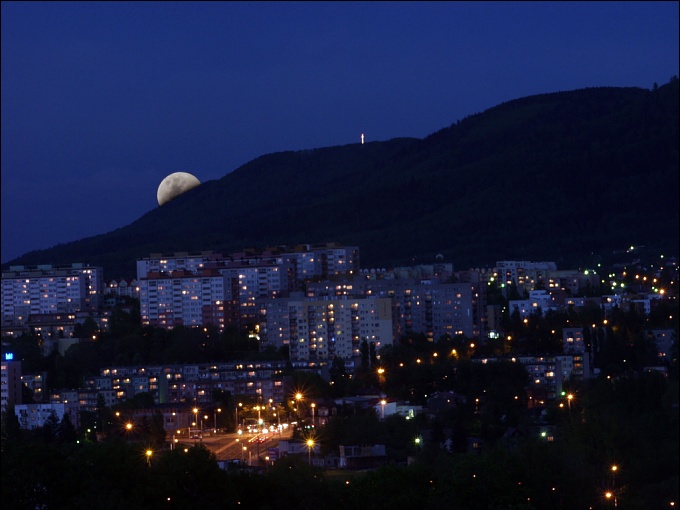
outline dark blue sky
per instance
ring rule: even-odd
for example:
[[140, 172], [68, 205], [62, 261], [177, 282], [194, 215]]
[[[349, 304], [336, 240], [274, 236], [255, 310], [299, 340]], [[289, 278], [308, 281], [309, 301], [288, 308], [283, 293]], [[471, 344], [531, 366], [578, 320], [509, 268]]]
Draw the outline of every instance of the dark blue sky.
[[66, 2], [2, 2], [2, 92], [2, 263], [29, 251], [104, 233], [129, 224], [157, 206], [156, 191], [161, 179], [175, 171], [191, 172], [202, 182], [218, 179], [261, 154], [358, 143], [363, 132], [368, 142], [408, 136], [421, 138], [468, 116], [506, 101], [535, 94], [599, 86], [652, 88], [679, 74], [678, 2]]

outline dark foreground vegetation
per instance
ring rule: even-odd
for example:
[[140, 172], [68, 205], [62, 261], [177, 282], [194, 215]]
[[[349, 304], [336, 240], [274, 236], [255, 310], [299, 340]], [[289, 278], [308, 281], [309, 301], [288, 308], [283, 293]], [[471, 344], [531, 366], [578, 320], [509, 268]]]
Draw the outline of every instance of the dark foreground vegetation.
[[[491, 417], [490, 409], [478, 415], [463, 406], [433, 424], [422, 418], [409, 421], [396, 416], [382, 421], [373, 413], [353, 413], [318, 431], [320, 439], [345, 438], [387, 443], [391, 450], [413, 460], [408, 466], [393, 461], [371, 472], [323, 470], [307, 465], [307, 458], [285, 457], [261, 472], [220, 470], [212, 454], [202, 446], [156, 452], [149, 460], [144, 451], [154, 443], [151, 435], [139, 442], [113, 436], [101, 442], [88, 441], [61, 424], [53, 429], [30, 432], [18, 430], [14, 421], [3, 416], [2, 455], [2, 503], [4, 509], [225, 509], [244, 508], [264, 510], [369, 508], [373, 509], [578, 509], [614, 507], [613, 497], [621, 508], [642, 510], [668, 508], [678, 504], [678, 421], [677, 396], [677, 369], [668, 377], [653, 372], [632, 372], [613, 377], [604, 377], [577, 389], [579, 397], [567, 411], [556, 404], [546, 410], [553, 441], [541, 436], [538, 429], [520, 421], [521, 437], [491, 441], [478, 453], [445, 450], [437, 439], [447, 422], [482, 428]], [[412, 439], [427, 428], [433, 433], [418, 445]]]

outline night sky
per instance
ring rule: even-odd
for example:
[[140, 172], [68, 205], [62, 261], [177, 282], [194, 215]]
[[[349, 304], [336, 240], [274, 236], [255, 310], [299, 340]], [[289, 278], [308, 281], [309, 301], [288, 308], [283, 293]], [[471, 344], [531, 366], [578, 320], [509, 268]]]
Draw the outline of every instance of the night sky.
[[202, 182], [218, 179], [256, 157], [273, 152], [359, 143], [362, 132], [370, 142], [400, 137], [424, 137], [463, 118], [506, 101], [536, 94], [600, 86], [651, 88], [679, 74], [678, 2], [119, 2], [2, 2], [1, 91], [2, 263], [33, 250], [104, 233], [128, 225], [157, 206], [156, 191], [162, 179], [172, 172], [190, 172]]

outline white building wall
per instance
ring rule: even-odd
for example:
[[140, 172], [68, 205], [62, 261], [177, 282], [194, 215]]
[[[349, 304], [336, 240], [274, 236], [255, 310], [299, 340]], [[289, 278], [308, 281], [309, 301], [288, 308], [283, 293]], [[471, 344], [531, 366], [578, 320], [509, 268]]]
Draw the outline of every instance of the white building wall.
[[44, 426], [49, 417], [54, 414], [60, 423], [63, 419], [64, 415], [68, 414], [71, 422], [76, 428], [79, 427], [79, 418], [80, 406], [77, 402], [65, 404], [61, 403], [39, 404], [24, 404], [15, 406], [15, 414], [22, 429], [35, 429]]
[[511, 314], [518, 310], [522, 318], [526, 318], [537, 311], [540, 308], [543, 314], [549, 310], [554, 310], [555, 312], [558, 308], [553, 299], [547, 291], [543, 290], [534, 290], [530, 292], [530, 297], [526, 300], [513, 300], [509, 301], [510, 314]]

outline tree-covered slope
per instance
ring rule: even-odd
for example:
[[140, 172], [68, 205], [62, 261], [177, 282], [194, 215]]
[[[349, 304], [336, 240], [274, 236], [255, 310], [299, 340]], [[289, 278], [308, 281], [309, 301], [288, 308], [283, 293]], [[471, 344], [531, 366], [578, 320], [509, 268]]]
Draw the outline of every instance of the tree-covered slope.
[[364, 267], [432, 261], [439, 252], [458, 267], [490, 264], [503, 259], [555, 260], [562, 266], [581, 264], [633, 244], [678, 253], [678, 80], [652, 91], [635, 88], [595, 88], [533, 96], [511, 101], [465, 119], [422, 139], [401, 139], [264, 155], [214, 181], [206, 182], [162, 207], [156, 208], [126, 227], [108, 233], [24, 255], [10, 264], [65, 263], [81, 261], [104, 266], [107, 277], [134, 276], [135, 260], [155, 252], [216, 250], [228, 252], [250, 247], [333, 241], [360, 246]]

